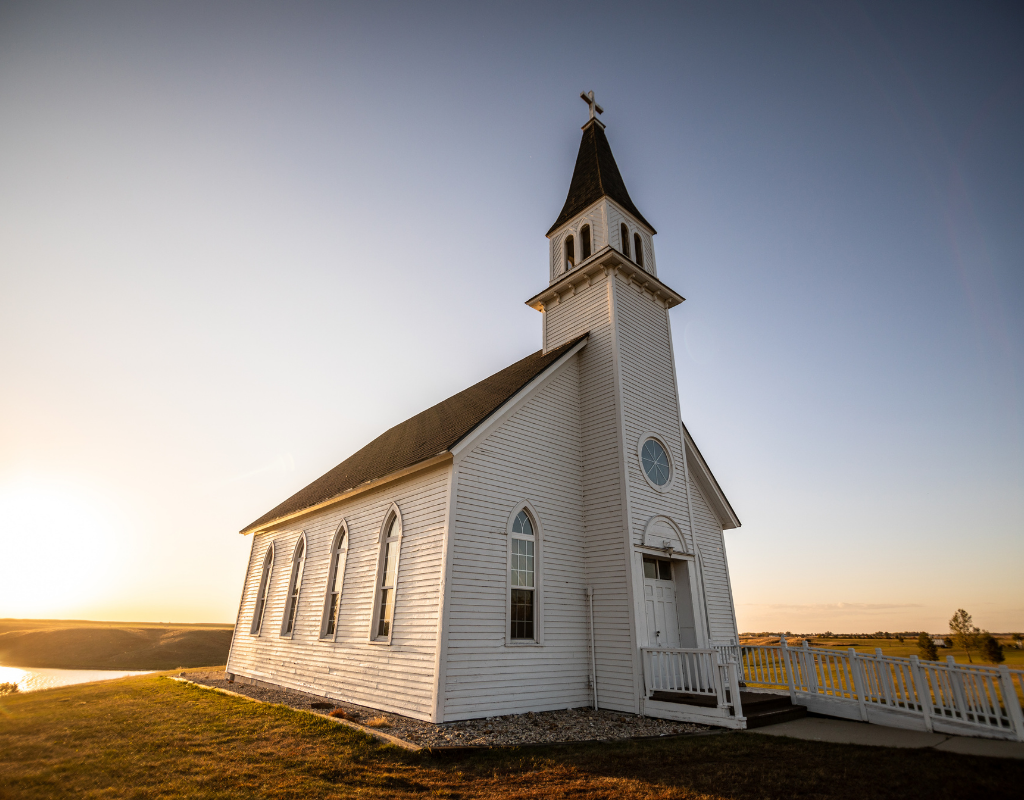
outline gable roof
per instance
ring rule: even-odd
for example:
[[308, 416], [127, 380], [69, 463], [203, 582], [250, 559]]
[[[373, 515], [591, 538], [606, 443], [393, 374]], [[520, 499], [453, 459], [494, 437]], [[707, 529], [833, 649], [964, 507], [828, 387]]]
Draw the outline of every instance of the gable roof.
[[350, 490], [449, 451], [512, 397], [587, 336], [585, 334], [547, 353], [539, 351], [388, 430], [334, 468], [240, 531], [245, 534], [283, 517], [289, 516], [321, 504]]
[[738, 528], [742, 524], [720, 486], [684, 423], [682, 425], [689, 457], [688, 463], [696, 466], [697, 470], [691, 469], [690, 473], [696, 480], [713, 512], [724, 529], [731, 529]]
[[583, 135], [568, 193], [563, 209], [546, 235], [550, 235], [554, 230], [598, 200], [607, 195], [655, 233], [654, 229], [640, 213], [631, 200], [614, 158], [602, 124], [596, 120], [592, 120], [583, 127]]

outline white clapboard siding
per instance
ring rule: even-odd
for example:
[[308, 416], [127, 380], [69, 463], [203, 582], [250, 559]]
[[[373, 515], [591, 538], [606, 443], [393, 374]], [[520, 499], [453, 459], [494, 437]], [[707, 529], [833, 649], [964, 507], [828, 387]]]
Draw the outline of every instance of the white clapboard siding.
[[[699, 546], [704, 567], [704, 586], [711, 638], [716, 641], [729, 641], [735, 638], [735, 617], [725, 558], [721, 523], [714, 514], [691, 475], [690, 496], [694, 504], [693, 523], [695, 530], [691, 533], [687, 494], [682, 462], [683, 452], [677, 390], [672, 359], [671, 336], [668, 313], [650, 294], [620, 276], [616, 278], [616, 319], [619, 342], [625, 416], [627, 458], [630, 492], [631, 529], [634, 544], [640, 544], [646, 524], [653, 515], [662, 514], [670, 517]], [[673, 473], [668, 491], [656, 491], [644, 478], [638, 456], [639, 438], [646, 432], [657, 433], [669, 447]]]
[[[616, 277], [616, 318], [619, 335], [620, 368], [622, 377], [625, 432], [626, 464], [629, 482], [632, 540], [635, 545], [642, 544], [644, 531], [650, 518], [657, 515], [669, 516], [684, 533], [689, 531], [686, 484], [683, 466], [683, 445], [671, 347], [668, 311], [647, 294], [621, 277]], [[672, 477], [666, 491], [660, 491], [651, 486], [643, 474], [639, 457], [640, 439], [646, 433], [656, 434], [668, 449], [672, 468]]]
[[589, 331], [588, 345], [578, 355], [582, 447], [585, 536], [585, 560], [587, 584], [594, 589], [595, 649], [599, 701], [602, 708], [634, 712], [639, 710], [632, 623], [630, 575], [627, 553], [620, 426], [620, 404], [612, 330], [611, 284], [608, 278], [595, 277], [589, 286], [582, 286], [545, 312], [546, 343], [549, 349]]
[[732, 596], [725, 553], [725, 545], [722, 526], [705, 499], [696, 481], [691, 477], [691, 494], [694, 506], [694, 526], [704, 568], [703, 573], [711, 637], [714, 641], [739, 643], [735, 620], [734, 601]]
[[[578, 356], [569, 360], [532, 396], [463, 455], [456, 466], [456, 505], [452, 525], [452, 566], [447, 617], [447, 641], [443, 718], [448, 720], [585, 705], [588, 701], [589, 663], [583, 549], [584, 534]], [[525, 500], [537, 517], [539, 577], [543, 639], [539, 646], [508, 645], [508, 523], [514, 509]]]
[[[446, 465], [407, 477], [356, 497], [285, 530], [256, 534], [228, 671], [294, 689], [426, 719], [432, 714], [442, 548], [450, 466]], [[368, 644], [379, 549], [379, 531], [393, 501], [402, 513], [403, 533], [391, 645]], [[342, 517], [347, 521], [350, 539], [343, 587], [337, 639], [333, 641], [319, 639], [324, 611], [331, 544]], [[280, 636], [294, 545], [303, 530], [307, 538], [307, 557], [293, 637]], [[265, 549], [272, 540], [276, 543], [275, 564], [261, 636], [249, 635]]]

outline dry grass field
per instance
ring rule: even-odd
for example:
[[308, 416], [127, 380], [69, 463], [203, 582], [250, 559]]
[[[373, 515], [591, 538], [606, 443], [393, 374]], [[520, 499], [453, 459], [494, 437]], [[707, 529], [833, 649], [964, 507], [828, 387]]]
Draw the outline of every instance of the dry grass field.
[[29, 798], [380, 798], [638, 798], [896, 798], [1017, 798], [1024, 780], [1024, 762], [923, 751], [846, 746], [740, 733], [649, 741], [486, 751], [458, 758], [432, 756], [383, 745], [363, 733], [282, 707], [258, 704], [173, 682], [156, 675], [0, 698], [0, 796], [6, 800]]
[[148, 670], [166, 670], [181, 667], [193, 667], [226, 661], [233, 628], [229, 625], [201, 625], [98, 622], [58, 620], [22, 620], [2, 619], [0, 623], [0, 665], [27, 668]]
[[[876, 648], [881, 648], [885, 656], [907, 657], [911, 655], [919, 655], [916, 639], [906, 639], [902, 643], [895, 639], [845, 639], [808, 637], [809, 645], [813, 647], [840, 650], [845, 650], [851, 646], [859, 653], [874, 653]], [[999, 640], [1004, 646], [1005, 665], [1015, 669], [1024, 669], [1024, 651], [1008, 646], [1010, 641], [1008, 637], [1004, 637]], [[959, 663], [968, 663], [967, 653], [959, 648], [938, 648], [939, 660], [944, 661], [950, 654]], [[741, 637], [741, 644], [779, 644], [778, 637]], [[787, 643], [793, 646], [802, 646], [804, 638], [799, 636], [787, 637]], [[976, 651], [972, 656], [974, 664], [987, 664]]]

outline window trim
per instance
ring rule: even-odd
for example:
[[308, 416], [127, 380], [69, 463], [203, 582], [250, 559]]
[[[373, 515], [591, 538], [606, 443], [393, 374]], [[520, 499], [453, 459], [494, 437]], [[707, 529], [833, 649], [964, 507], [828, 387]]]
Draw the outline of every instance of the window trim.
[[[336, 641], [338, 633], [338, 619], [340, 615], [340, 607], [343, 596], [345, 576], [350, 539], [348, 524], [346, 520], [342, 518], [332, 539], [328, 562], [327, 581], [325, 586], [323, 616], [320, 632], [320, 639], [327, 641]], [[335, 629], [332, 634], [327, 631], [329, 621], [332, 591], [332, 587], [335, 582], [336, 573], [340, 571], [341, 577], [337, 593], [339, 597], [337, 614], [334, 619]], [[337, 553], [337, 563], [334, 562]], [[339, 545], [339, 536], [341, 540]]]
[[633, 231], [633, 244], [636, 251], [633, 257], [633, 261], [642, 268], [646, 269], [644, 262], [644, 243], [643, 238], [638, 231]]
[[[253, 612], [253, 619], [250, 626], [250, 635], [258, 637], [261, 635], [262, 626], [265, 619], [273, 574], [275, 557], [275, 542], [271, 541], [267, 548], [260, 573], [260, 579], [257, 585], [257, 594]], [[260, 606], [262, 600], [259, 619], [256, 618], [256, 608]], [[264, 575], [267, 579], [264, 585]]]
[[[539, 647], [544, 645], [543, 604], [543, 533], [539, 515], [528, 500], [523, 500], [514, 506], [506, 524], [505, 608], [503, 641], [506, 647]], [[512, 530], [516, 518], [521, 511], [525, 511], [530, 519], [534, 532], [534, 639], [512, 639], [511, 634], [512, 548], [512, 539], [518, 537]]]
[[[390, 646], [394, 635], [395, 626], [402, 545], [404, 539], [405, 527], [401, 512], [396, 503], [392, 502], [387, 509], [378, 533], [378, 556], [374, 582], [373, 600], [371, 608], [368, 643], [376, 645]], [[392, 610], [392, 616], [387, 636], [377, 636], [379, 626], [379, 608], [381, 595], [384, 564], [386, 552], [387, 533], [393, 516], [399, 526], [395, 563], [394, 604]]]
[[[653, 431], [645, 431], [639, 437], [636, 448], [637, 462], [642, 476], [649, 486], [656, 491], [663, 493], [669, 492], [673, 487], [676, 474], [675, 459], [668, 445], [665, 437]], [[666, 453], [669, 463], [669, 477], [666, 483], [660, 486], [656, 484], [651, 480], [643, 466], [642, 452], [643, 446], [649, 438], [658, 442]]]
[[577, 260], [575, 244], [575, 236], [572, 231], [565, 236], [562, 246], [562, 268], [563, 274], [573, 270], [577, 265]]
[[588, 219], [584, 220], [579, 229], [579, 236], [581, 241], [580, 254], [580, 264], [586, 261], [594, 254], [594, 243], [593, 228]]
[[620, 222], [620, 247], [621, 251], [626, 257], [631, 259], [630, 238], [630, 233], [629, 226], [624, 222]]
[[[292, 566], [290, 571], [280, 631], [280, 637], [293, 639], [298, 620], [297, 611], [301, 596], [302, 584], [304, 577], [305, 563], [308, 557], [308, 542], [305, 531], [301, 531], [292, 552], [292, 557], [289, 562]], [[293, 611], [294, 604], [294, 615], [290, 632], [286, 629]], [[301, 544], [303, 553], [297, 561], [296, 555]], [[293, 600], [292, 595], [293, 591], [297, 592]]]

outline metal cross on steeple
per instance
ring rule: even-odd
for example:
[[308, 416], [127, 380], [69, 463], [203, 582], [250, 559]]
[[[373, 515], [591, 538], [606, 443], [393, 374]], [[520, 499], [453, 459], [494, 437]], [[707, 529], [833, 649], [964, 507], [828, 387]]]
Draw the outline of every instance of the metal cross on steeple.
[[591, 91], [587, 93], [581, 92], [580, 97], [587, 103], [589, 108], [590, 118], [592, 120], [596, 119], [595, 112], [598, 114], [603, 114], [603, 108], [597, 104], [594, 98], [594, 92]]

